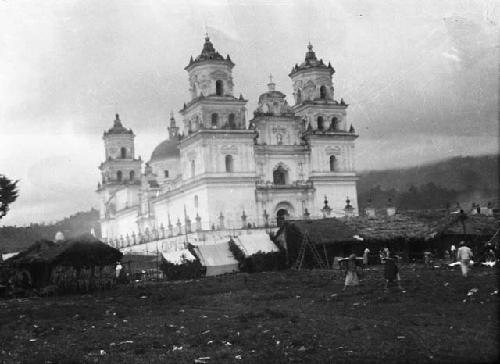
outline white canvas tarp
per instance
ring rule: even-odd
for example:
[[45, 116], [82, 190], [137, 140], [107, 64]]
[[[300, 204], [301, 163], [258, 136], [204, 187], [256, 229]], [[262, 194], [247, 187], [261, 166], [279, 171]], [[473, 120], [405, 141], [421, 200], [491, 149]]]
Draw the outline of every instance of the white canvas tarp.
[[211, 276], [238, 271], [238, 263], [233, 256], [230, 250], [227, 242], [218, 244], [202, 245], [196, 246], [195, 251], [202, 265], [206, 267], [206, 275]]
[[166, 261], [176, 265], [184, 264], [182, 263], [186, 260], [191, 262], [195, 260], [195, 258], [188, 249], [181, 249], [183, 250], [167, 252], [162, 252], [163, 257]]
[[266, 253], [274, 252], [278, 252], [279, 250], [275, 244], [271, 240], [268, 234], [265, 231], [251, 234], [243, 234], [239, 236], [235, 239], [235, 242], [240, 248], [247, 257], [259, 252]]

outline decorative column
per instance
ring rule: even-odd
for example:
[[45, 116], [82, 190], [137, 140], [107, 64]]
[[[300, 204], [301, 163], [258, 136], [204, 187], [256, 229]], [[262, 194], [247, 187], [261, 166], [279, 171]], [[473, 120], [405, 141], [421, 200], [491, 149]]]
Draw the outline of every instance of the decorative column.
[[222, 212], [221, 210], [219, 217], [219, 227], [220, 229], [224, 229], [224, 217]]
[[325, 218], [329, 217], [331, 213], [331, 209], [329, 205], [328, 204], [327, 196], [325, 194], [324, 201], [324, 205], [322, 209], [321, 210], [323, 214], [323, 218]]
[[344, 209], [346, 218], [347, 217], [352, 217], [354, 214], [354, 209], [350, 203], [349, 197], [347, 197], [346, 200], [346, 204]]
[[201, 219], [201, 218], [197, 212], [196, 219], [196, 231], [200, 231], [202, 230]]
[[182, 229], [181, 227], [182, 225], [179, 218], [178, 219], [178, 220], [176, 224], [177, 226], [177, 235], [181, 235], [182, 233]]
[[245, 213], [245, 210], [243, 210], [243, 212], [241, 216], [242, 225], [242, 229], [244, 229], [248, 228], [247, 221], [247, 217]]
[[163, 223], [161, 223], [160, 228], [160, 233], [161, 239], [164, 239], [165, 237], [165, 229]]
[[264, 219], [264, 225], [267, 229], [269, 226], [269, 215], [266, 210], [265, 208], [264, 211], [263, 215]]
[[174, 235], [173, 226], [171, 222], [170, 216], [168, 213], [168, 223], [169, 235], [167, 236], [172, 237]]

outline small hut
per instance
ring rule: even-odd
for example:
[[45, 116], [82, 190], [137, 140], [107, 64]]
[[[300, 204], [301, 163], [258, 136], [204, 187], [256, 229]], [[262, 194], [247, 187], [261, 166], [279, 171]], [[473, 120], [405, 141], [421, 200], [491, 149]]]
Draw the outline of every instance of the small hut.
[[308, 239], [314, 246], [320, 258], [321, 264], [315, 256], [316, 254], [309, 244], [309, 249], [306, 249], [303, 262], [303, 267], [331, 266], [335, 256], [342, 256], [351, 254], [353, 252], [362, 253], [363, 248], [361, 239], [358, 238], [356, 232], [349, 227], [345, 222], [340, 219], [334, 218], [327, 218], [318, 220], [290, 220], [286, 221], [284, 226], [278, 233], [277, 239], [285, 242], [285, 247], [287, 254], [287, 265], [293, 265], [299, 257], [301, 248], [304, 243], [304, 239]]
[[[57, 286], [60, 291], [89, 291], [93, 289], [112, 285], [115, 272], [115, 264], [122, 258], [122, 253], [92, 237], [84, 237], [57, 242], [42, 240], [37, 242], [7, 261], [9, 266], [15, 271], [17, 277], [21, 271], [23, 288], [31, 288], [40, 289], [50, 285]], [[11, 283], [15, 284], [16, 279], [11, 277]]]

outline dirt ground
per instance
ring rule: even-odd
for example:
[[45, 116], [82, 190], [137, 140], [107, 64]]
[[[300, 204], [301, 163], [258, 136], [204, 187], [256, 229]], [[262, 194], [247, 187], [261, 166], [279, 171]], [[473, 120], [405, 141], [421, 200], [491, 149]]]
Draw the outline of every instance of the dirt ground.
[[232, 275], [216, 278], [207, 278], [188, 282], [136, 284], [90, 295], [8, 300], [0, 301], [0, 359], [2, 363], [328, 363], [346, 362], [425, 363], [495, 362], [498, 357], [498, 278], [493, 268], [476, 268], [468, 279], [462, 278], [459, 271], [445, 268], [433, 269], [411, 266], [401, 267], [404, 293], [395, 288], [384, 293], [381, 268], [377, 267], [364, 271], [359, 292], [354, 291], [342, 292], [343, 276], [341, 272], [304, 270]]

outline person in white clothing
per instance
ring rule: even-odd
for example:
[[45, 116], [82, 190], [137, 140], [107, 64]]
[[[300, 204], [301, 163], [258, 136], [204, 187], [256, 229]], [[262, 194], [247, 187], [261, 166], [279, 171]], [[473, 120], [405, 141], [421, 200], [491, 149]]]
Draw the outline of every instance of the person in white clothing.
[[471, 259], [473, 256], [472, 252], [470, 248], [466, 246], [464, 241], [462, 241], [461, 240], [459, 249], [457, 251], [457, 259], [460, 263], [462, 273], [463, 277], [467, 277], [468, 275], [469, 268]]

